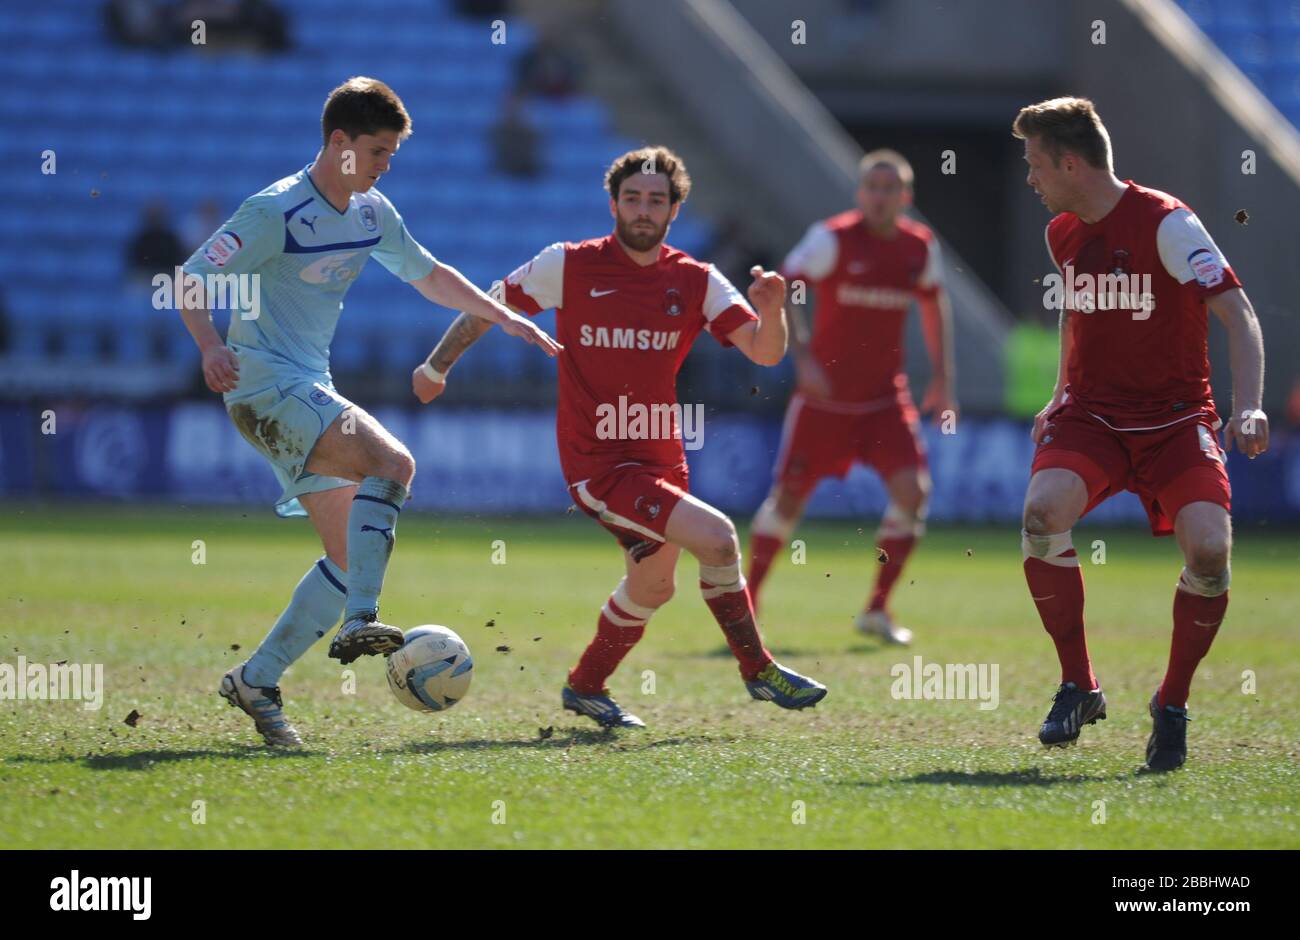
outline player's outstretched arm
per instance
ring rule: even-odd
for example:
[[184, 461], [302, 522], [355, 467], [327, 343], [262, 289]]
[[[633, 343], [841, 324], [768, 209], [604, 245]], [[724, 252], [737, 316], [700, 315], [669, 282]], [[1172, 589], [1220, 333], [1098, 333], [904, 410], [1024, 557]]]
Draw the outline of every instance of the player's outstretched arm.
[[433, 269], [426, 277], [410, 282], [420, 293], [432, 302], [463, 311], [470, 315], [502, 326], [503, 331], [540, 347], [553, 358], [563, 347], [526, 317], [507, 308], [480, 290], [455, 269], [437, 262]]
[[766, 271], [756, 264], [750, 272], [754, 279], [747, 292], [749, 300], [759, 317], [758, 321], [744, 324], [727, 335], [727, 339], [756, 364], [771, 366], [778, 364], [784, 356], [788, 341], [788, 329], [784, 306], [786, 291], [785, 279], [778, 273]]
[[454, 364], [467, 349], [492, 327], [492, 322], [461, 312], [449, 327], [425, 361], [412, 372], [413, 392], [421, 402], [427, 404], [437, 397], [445, 390], [446, 376]]
[[946, 292], [941, 289], [932, 296], [926, 296], [918, 300], [923, 332], [931, 362], [932, 376], [920, 408], [922, 414], [933, 414], [936, 422], [943, 420], [946, 413], [951, 412], [955, 416], [958, 407], [955, 397], [955, 375], [953, 333], [951, 305]]
[[1261, 408], [1262, 403], [1264, 368], [1264, 351], [1262, 332], [1250, 301], [1242, 289], [1234, 288], [1211, 297], [1206, 301], [1209, 308], [1224, 324], [1228, 331], [1233, 390], [1232, 413], [1225, 429], [1225, 449], [1231, 449], [1234, 439], [1240, 451], [1252, 459], [1267, 450], [1269, 442], [1268, 418]]
[[795, 366], [797, 387], [816, 398], [827, 399], [831, 397], [831, 387], [829, 379], [821, 365], [817, 362], [811, 351], [811, 332], [803, 303], [792, 303], [786, 308], [789, 325], [789, 344]]

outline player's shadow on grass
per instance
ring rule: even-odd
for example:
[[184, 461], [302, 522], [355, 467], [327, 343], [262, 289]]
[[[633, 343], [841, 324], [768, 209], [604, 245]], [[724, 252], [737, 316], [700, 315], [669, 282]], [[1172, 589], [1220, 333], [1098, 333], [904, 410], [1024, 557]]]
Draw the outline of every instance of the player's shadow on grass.
[[848, 784], [853, 786], [874, 788], [898, 784], [917, 785], [955, 785], [985, 787], [1018, 787], [1037, 786], [1041, 787], [1085, 783], [1113, 782], [1129, 778], [1130, 774], [1098, 775], [1076, 774], [1044, 774], [1040, 768], [1032, 767], [1019, 770], [1003, 772], [989, 771], [936, 770], [917, 774], [909, 777], [878, 781], [861, 781]]
[[741, 739], [734, 736], [689, 735], [667, 738], [644, 740], [644, 732], [629, 731], [624, 733], [614, 729], [556, 729], [546, 738], [537, 737], [529, 739], [476, 739], [456, 741], [431, 741], [411, 742], [400, 747], [386, 749], [385, 753], [414, 753], [419, 754], [466, 750], [470, 751], [559, 749], [564, 750], [575, 745], [586, 747], [605, 746], [622, 752], [651, 750], [656, 748], [737, 743]]
[[214, 758], [219, 759], [262, 759], [305, 758], [322, 756], [322, 752], [300, 749], [281, 749], [255, 745], [240, 748], [224, 749], [152, 750], [126, 753], [67, 755], [56, 757], [41, 757], [26, 755], [15, 755], [5, 759], [5, 763], [58, 764], [81, 764], [89, 769], [102, 770], [144, 770], [158, 764]]

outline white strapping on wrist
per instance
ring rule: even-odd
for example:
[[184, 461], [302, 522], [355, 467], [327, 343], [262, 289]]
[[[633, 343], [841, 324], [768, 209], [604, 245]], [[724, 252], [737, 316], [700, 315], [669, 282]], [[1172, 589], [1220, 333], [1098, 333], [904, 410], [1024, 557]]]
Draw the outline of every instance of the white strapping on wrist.
[[445, 383], [446, 377], [446, 373], [437, 371], [430, 363], [426, 361], [421, 366], [419, 370], [422, 374], [436, 384], [441, 384]]

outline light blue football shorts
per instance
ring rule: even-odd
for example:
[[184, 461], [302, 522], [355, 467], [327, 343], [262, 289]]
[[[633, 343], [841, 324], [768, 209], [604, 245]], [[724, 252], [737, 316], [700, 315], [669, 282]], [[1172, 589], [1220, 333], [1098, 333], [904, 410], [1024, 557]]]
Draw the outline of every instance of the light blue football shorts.
[[240, 361], [239, 385], [223, 396], [226, 409], [240, 434], [268, 460], [283, 491], [275, 506], [275, 512], [282, 517], [307, 515], [297, 496], [356, 484], [350, 480], [307, 472], [305, 466], [318, 439], [337, 418], [353, 404], [337, 392], [328, 373], [312, 373], [257, 350], [230, 344]]

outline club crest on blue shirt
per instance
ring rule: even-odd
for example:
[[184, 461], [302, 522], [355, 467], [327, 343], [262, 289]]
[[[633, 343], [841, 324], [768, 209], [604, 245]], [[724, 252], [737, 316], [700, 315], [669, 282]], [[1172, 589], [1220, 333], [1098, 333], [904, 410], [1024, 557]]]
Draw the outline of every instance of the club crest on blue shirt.
[[670, 288], [665, 292], [664, 305], [664, 312], [670, 316], [678, 316], [682, 311], [684, 307], [684, 302], [681, 293], [675, 288]]
[[364, 205], [360, 207], [360, 219], [366, 230], [373, 233], [377, 230], [377, 219], [374, 208], [369, 205]]
[[309, 396], [312, 402], [322, 406], [329, 405], [333, 400], [332, 396], [322, 388], [317, 388], [312, 390]]

